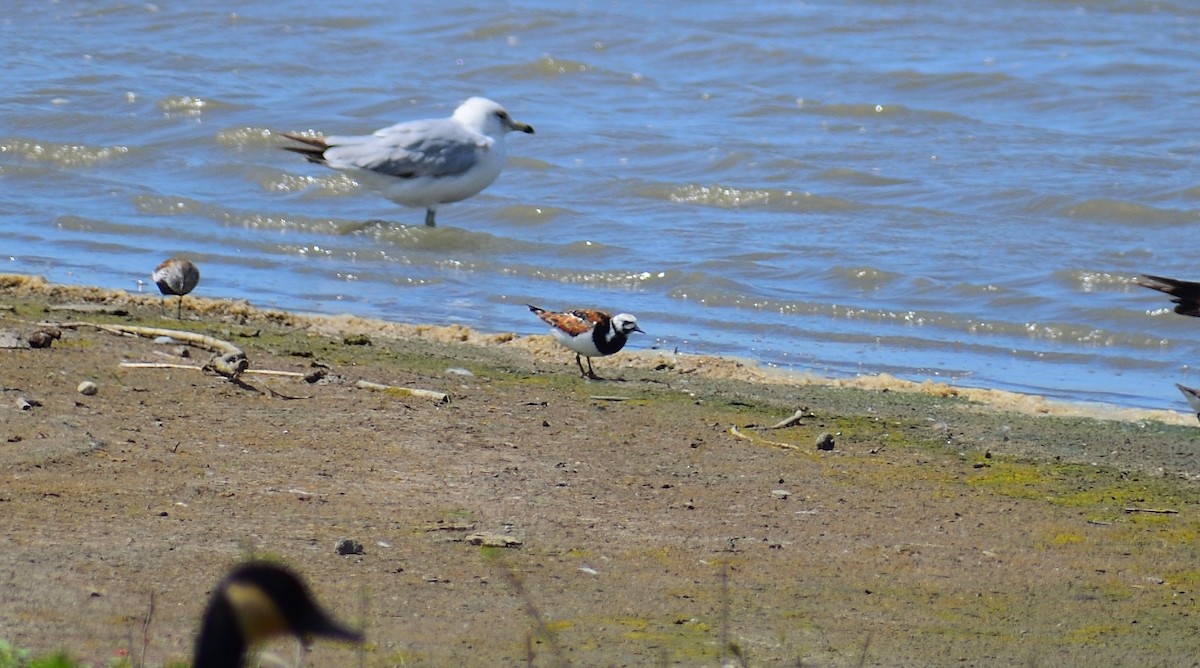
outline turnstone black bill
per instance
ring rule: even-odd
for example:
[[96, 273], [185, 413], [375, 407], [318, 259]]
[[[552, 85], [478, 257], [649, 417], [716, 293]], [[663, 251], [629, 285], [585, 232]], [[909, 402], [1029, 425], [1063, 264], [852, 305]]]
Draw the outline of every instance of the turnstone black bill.
[[479, 193], [497, 178], [506, 162], [505, 134], [512, 131], [534, 134], [533, 126], [515, 121], [500, 104], [482, 97], [472, 97], [461, 104], [449, 118], [410, 121], [380, 129], [369, 135], [312, 137], [288, 133], [283, 136], [306, 145], [283, 147], [305, 157], [312, 162], [341, 171], [368, 188], [401, 205], [426, 208], [425, 225], [435, 226], [436, 210], [440, 204], [460, 201]]
[[1179, 314], [1189, 316], [1200, 317], [1200, 282], [1194, 282], [1151, 275], [1143, 275], [1138, 282], [1139, 285], [1162, 292], [1172, 297], [1172, 302], [1176, 304], [1174, 311]]
[[180, 258], [170, 258], [159, 264], [151, 276], [163, 296], [175, 295], [179, 297], [177, 308], [177, 319], [181, 319], [182, 298], [196, 287], [200, 278], [199, 270], [193, 263], [186, 259]]
[[[621, 350], [632, 332], [645, 332], [639, 328], [635, 316], [623, 312], [612, 317], [607, 312], [591, 309], [581, 309], [565, 312], [553, 312], [528, 304], [529, 309], [551, 327], [551, 332], [560, 344], [577, 353], [576, 361], [583, 377], [598, 379], [592, 367], [591, 357], [611, 355]], [[587, 371], [583, 367], [581, 357], [588, 358]]]

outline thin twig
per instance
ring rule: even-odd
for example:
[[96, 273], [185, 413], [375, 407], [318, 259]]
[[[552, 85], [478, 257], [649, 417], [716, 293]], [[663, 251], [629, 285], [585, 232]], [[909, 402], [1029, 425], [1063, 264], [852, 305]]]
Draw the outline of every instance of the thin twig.
[[758, 437], [751, 436], [739, 431], [736, 425], [731, 425], [728, 432], [734, 437], [754, 443], [761, 443], [791, 450], [799, 450], [800, 446], [793, 444], [769, 440]]
[[448, 394], [430, 390], [415, 388], [409, 388], [386, 385], [364, 380], [359, 380], [354, 385], [359, 388], [380, 391], [396, 396], [412, 396], [431, 399], [441, 403], [448, 403], [450, 399]]
[[802, 407], [796, 411], [793, 415], [769, 427], [763, 428], [772, 430], [785, 428], [793, 426], [799, 422], [803, 417], [807, 416], [807, 408]]
[[159, 369], [179, 369], [201, 371], [202, 367], [197, 365], [193, 365], [173, 363], [128, 362], [121, 362], [120, 365], [123, 368], [136, 368]]
[[205, 335], [187, 331], [126, 325], [100, 324], [90, 324], [98, 329], [118, 334], [130, 334], [150, 338], [164, 336], [196, 345], [203, 348], [228, 354], [242, 354], [241, 349], [231, 343]]
[[[121, 362], [120, 367], [127, 368], [166, 369], [180, 369], [202, 371], [204, 367], [193, 365], [170, 363], [142, 362]], [[304, 373], [289, 371], [262, 369], [248, 369], [241, 373], [246, 374], [268, 375], [301, 378], [305, 377]]]
[[150, 642], [150, 628], [156, 607], [156, 601], [155, 592], [151, 590], [150, 595], [149, 607], [142, 625], [142, 643], [141, 654], [138, 667], [143, 668], [146, 664], [146, 655], [148, 646]]

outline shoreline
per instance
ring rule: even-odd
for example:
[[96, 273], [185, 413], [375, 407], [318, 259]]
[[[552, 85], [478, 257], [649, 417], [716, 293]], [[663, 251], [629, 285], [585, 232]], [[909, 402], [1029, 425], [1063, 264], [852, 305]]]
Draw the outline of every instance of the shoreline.
[[[759, 665], [963, 665], [1022, 665], [1035, 656], [1039, 665], [1176, 664], [1200, 651], [1194, 611], [1197, 464], [1194, 426], [1056, 415], [1039, 400], [986, 404], [936, 384], [873, 388], [780, 382], [744, 361], [634, 351], [596, 360], [605, 383], [581, 379], [571, 356], [549, 337], [258, 310], [247, 303], [185, 298], [182, 322], [154, 296], [49, 284], [36, 278], [0, 275], [0, 330], [28, 336], [42, 320], [58, 321], [62, 336], [46, 349], [2, 349], [0, 463], [12, 475], [0, 494], [1, 572], [8, 575], [0, 620], [4, 640], [39, 655], [62, 649], [97, 666], [116, 656], [141, 656], [140, 666], [170, 665], [188, 654], [206, 593], [231, 565], [253, 556], [282, 561], [307, 578], [320, 600], [362, 628], [369, 640], [363, 664], [372, 668], [401, 665], [585, 665], [717, 665], [732, 641]], [[234, 381], [197, 368], [210, 354], [177, 343], [199, 333], [244, 351], [252, 370]], [[346, 665], [349, 649], [320, 645], [312, 665]], [[149, 338], [153, 329], [179, 330], [181, 338], [167, 345]], [[358, 541], [362, 552], [339, 554], [342, 540]], [[378, 391], [372, 385], [427, 392]]]
[[[959, 397], [994, 409], [1032, 415], [1049, 415], [1125, 422], [1154, 421], [1177, 426], [1197, 425], [1197, 416], [1169, 409], [1136, 408], [1101, 402], [1070, 401], [1004, 390], [958, 386], [930, 379], [915, 381], [901, 379], [886, 373], [848, 378], [831, 378], [773, 368], [747, 358], [672, 353], [662, 350], [627, 348], [617, 355], [604, 358], [602, 364], [649, 370], [667, 364], [683, 373], [797, 387], [809, 386], [877, 391], [901, 391], [939, 397]], [[567, 354], [548, 335], [521, 336], [511, 332], [484, 332], [460, 325], [408, 324], [348, 314], [324, 314], [260, 308], [247, 301], [188, 296], [186, 309], [193, 314], [245, 318], [259, 316], [330, 335], [349, 333], [397, 338], [414, 337], [440, 343], [466, 343], [483, 346], [498, 346], [524, 350], [536, 360], [548, 360]], [[159, 295], [82, 285], [52, 284], [39, 276], [20, 274], [0, 274], [0, 294], [51, 296], [117, 305], [153, 306], [161, 302]]]

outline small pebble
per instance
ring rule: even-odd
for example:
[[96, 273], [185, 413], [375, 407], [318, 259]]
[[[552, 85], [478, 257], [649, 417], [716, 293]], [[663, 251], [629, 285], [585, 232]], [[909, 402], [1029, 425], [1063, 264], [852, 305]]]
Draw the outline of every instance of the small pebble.
[[344, 539], [337, 542], [335, 549], [339, 555], [359, 555], [364, 554], [364, 549], [361, 542], [351, 539]]
[[98, 390], [97, 385], [91, 381], [86, 380], [79, 383], [76, 390], [81, 394], [87, 396], [92, 396], [96, 394]]
[[467, 369], [458, 367], [454, 367], [446, 369], [446, 373], [452, 375], [457, 375], [471, 377], [475, 375]]

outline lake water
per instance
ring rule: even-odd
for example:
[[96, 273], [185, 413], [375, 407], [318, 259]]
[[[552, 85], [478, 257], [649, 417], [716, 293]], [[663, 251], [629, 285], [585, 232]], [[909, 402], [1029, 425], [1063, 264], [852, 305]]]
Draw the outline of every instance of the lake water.
[[[112, 2], [10, 2], [0, 20], [5, 88], [0, 118], [0, 271], [137, 291], [164, 257], [184, 254], [201, 266], [200, 296], [248, 299], [257, 306], [533, 333], [545, 331], [523, 304], [557, 308], [586, 306], [633, 312], [648, 333], [629, 345], [752, 358], [788, 370], [836, 377], [882, 373], [1130, 406], [1187, 409], [1173, 383], [1200, 385], [1200, 321], [1171, 314], [1165, 297], [1133, 285], [1140, 272], [1200, 280], [1195, 226], [1199, 223], [1200, 3], [1113, 0], [1090, 2], [591, 2]], [[279, 149], [281, 132], [365, 133], [392, 122], [445, 115], [472, 94], [495, 98], [538, 133], [508, 135], [509, 164], [496, 183], [478, 197], [440, 208], [437, 229], [423, 227], [423, 213], [359, 190], [345, 178]]]

